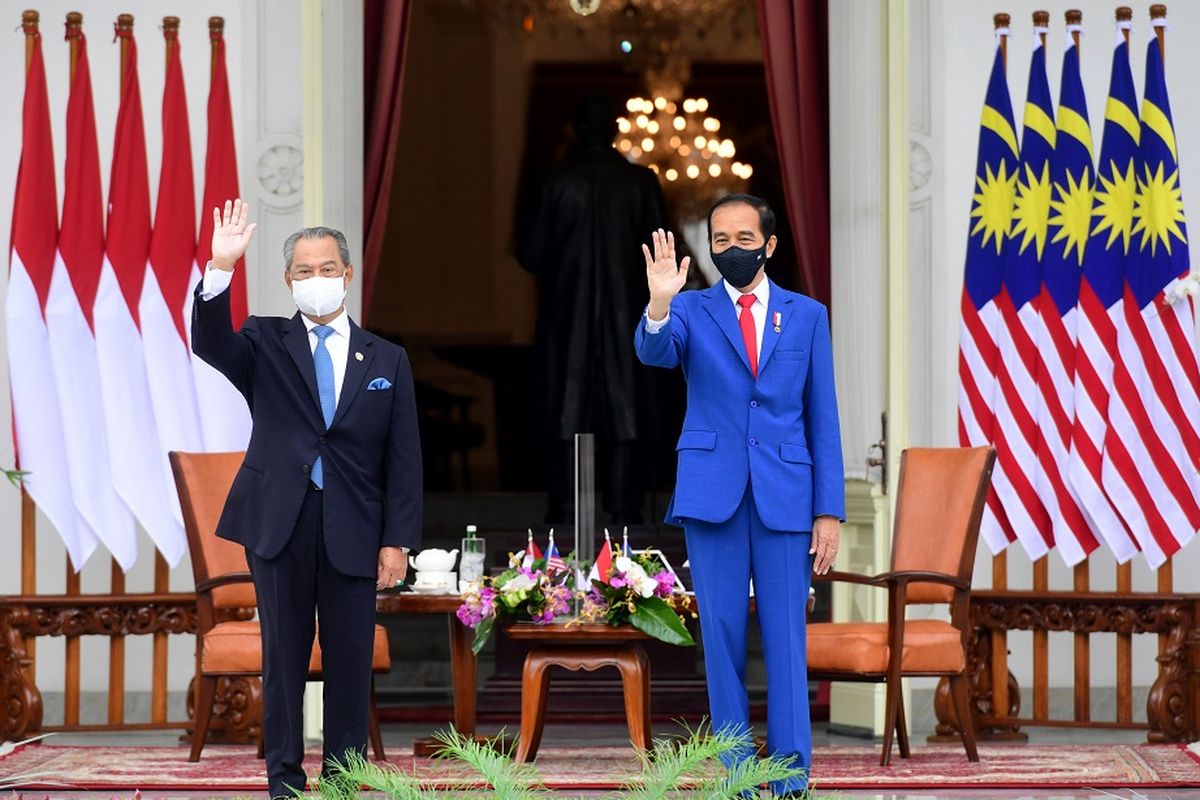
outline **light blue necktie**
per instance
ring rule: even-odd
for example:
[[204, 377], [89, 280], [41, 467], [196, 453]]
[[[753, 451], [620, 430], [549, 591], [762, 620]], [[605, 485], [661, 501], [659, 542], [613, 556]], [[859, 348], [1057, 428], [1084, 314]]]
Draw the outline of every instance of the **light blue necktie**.
[[[313, 327], [312, 331], [317, 337], [317, 344], [313, 354], [317, 386], [323, 417], [327, 429], [332, 423], [336, 407], [333, 363], [326, 345], [326, 340], [335, 330], [326, 324]], [[324, 484], [322, 458], [318, 455], [312, 466], [310, 479], [319, 488], [323, 488]]]

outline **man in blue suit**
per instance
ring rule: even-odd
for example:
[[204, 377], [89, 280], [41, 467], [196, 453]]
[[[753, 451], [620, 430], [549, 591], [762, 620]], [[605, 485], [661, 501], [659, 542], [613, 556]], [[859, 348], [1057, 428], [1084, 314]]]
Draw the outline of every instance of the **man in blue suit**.
[[328, 227], [305, 228], [284, 242], [284, 279], [299, 309], [295, 317], [249, 317], [239, 332], [232, 331], [228, 288], [234, 266], [247, 249], [256, 225], [247, 223], [249, 209], [239, 200], [214, 211], [212, 258], [196, 291], [192, 322], [193, 352], [223, 373], [246, 398], [254, 424], [244, 461], [229, 493], [216, 533], [245, 547], [256, 591], [263, 649], [264, 739], [270, 798], [289, 797], [305, 788], [302, 699], [318, 617], [324, 676], [324, 759], [344, 760], [349, 749], [366, 755], [376, 590], [398, 584], [406, 572], [408, 550], [420, 544], [422, 474], [412, 375], [405, 350], [362, 330], [348, 318], [343, 300], [354, 273], [344, 235]]
[[[635, 335], [636, 354], [646, 365], [683, 369], [688, 388], [687, 410], [678, 444], [677, 482], [666, 521], [683, 527], [699, 608], [713, 728], [741, 732], [749, 731], [748, 699], [745, 683], [748, 584], [753, 580], [767, 672], [768, 748], [773, 754], [796, 757], [798, 766], [811, 767], [811, 742], [806, 663], [805, 614], [812, 571], [827, 573], [836, 553], [844, 510], [844, 481], [828, 316], [822, 304], [779, 287], [765, 277], [765, 264], [776, 248], [775, 216], [763, 199], [735, 194], [719, 200], [709, 212], [710, 248], [723, 281], [708, 290], [680, 293], [687, 277], [689, 258], [676, 265], [673, 233], [655, 231], [652, 250], [643, 244], [651, 300]], [[773, 787], [780, 796], [804, 791], [804, 780]]]

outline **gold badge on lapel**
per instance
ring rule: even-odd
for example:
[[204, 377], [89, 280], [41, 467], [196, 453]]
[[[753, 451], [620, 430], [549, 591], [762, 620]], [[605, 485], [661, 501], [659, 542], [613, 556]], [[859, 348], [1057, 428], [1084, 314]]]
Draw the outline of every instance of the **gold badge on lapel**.
[[357, 361], [363, 361], [364, 357], [362, 353], [356, 351], [355, 353], [355, 357]]
[[781, 311], [775, 311], [773, 315], [773, 331], [777, 334], [781, 332]]

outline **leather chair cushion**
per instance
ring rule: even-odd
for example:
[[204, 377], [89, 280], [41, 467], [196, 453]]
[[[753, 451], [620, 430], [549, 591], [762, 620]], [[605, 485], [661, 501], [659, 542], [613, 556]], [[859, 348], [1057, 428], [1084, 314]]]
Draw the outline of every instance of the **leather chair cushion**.
[[[258, 621], [231, 621], [217, 624], [204, 636], [201, 654], [201, 669], [204, 674], [261, 674], [262, 664], [260, 630]], [[391, 666], [387, 632], [381, 625], [375, 625], [372, 664], [372, 672], [388, 672]], [[319, 642], [314, 640], [309, 666], [310, 674], [321, 674], [321, 652]]]
[[[886, 674], [890, 655], [887, 623], [815, 623], [807, 625], [807, 659], [809, 671]], [[965, 669], [965, 660], [959, 631], [947, 622], [936, 620], [910, 620], [905, 623], [902, 672], [925, 672], [958, 673]]]

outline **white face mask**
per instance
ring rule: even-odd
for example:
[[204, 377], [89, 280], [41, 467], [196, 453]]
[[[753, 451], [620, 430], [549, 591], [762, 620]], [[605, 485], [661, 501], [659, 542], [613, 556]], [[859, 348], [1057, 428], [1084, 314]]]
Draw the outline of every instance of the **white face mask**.
[[341, 308], [346, 294], [344, 277], [333, 277], [313, 276], [306, 279], [292, 281], [292, 292], [294, 301], [301, 312], [314, 317], [323, 317]]

